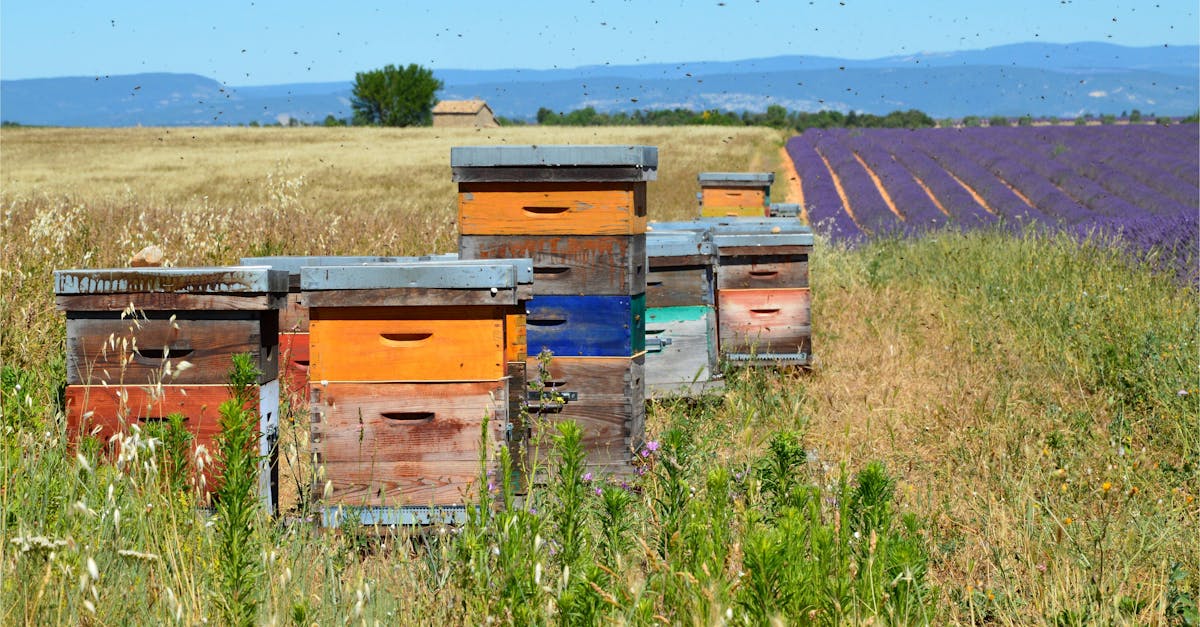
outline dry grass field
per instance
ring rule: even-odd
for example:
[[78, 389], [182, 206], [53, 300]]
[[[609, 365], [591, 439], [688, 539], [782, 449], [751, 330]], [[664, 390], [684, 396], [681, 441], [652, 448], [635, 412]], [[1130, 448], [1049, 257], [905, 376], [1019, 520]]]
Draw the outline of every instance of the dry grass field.
[[[819, 242], [812, 264], [816, 368], [805, 375], [768, 372], [733, 375], [726, 395], [700, 403], [654, 403], [647, 432], [688, 463], [684, 480], [666, 471], [652, 474], [630, 516], [630, 545], [610, 562], [603, 539], [587, 546], [603, 569], [586, 571], [595, 605], [581, 622], [727, 624], [777, 621], [814, 623], [1177, 624], [1200, 619], [1199, 471], [1197, 294], [1143, 268], [1130, 268], [1102, 244], [995, 232], [876, 242], [851, 251]], [[764, 129], [692, 128], [416, 130], [266, 129], [4, 129], [0, 134], [0, 201], [3, 205], [0, 310], [0, 364], [29, 384], [17, 392], [6, 378], [1, 623], [116, 622], [153, 616], [193, 623], [217, 615], [205, 567], [185, 556], [210, 549], [202, 530], [172, 528], [172, 543], [142, 538], [137, 515], [95, 541], [73, 536], [59, 569], [24, 558], [9, 540], [39, 534], [56, 540], [107, 523], [79, 521], [71, 502], [103, 503], [103, 481], [57, 488], [39, 472], [78, 472], [62, 447], [56, 396], [61, 382], [64, 322], [53, 306], [52, 269], [121, 265], [144, 244], [157, 243], [176, 265], [234, 263], [240, 256], [272, 254], [414, 254], [454, 250], [456, 230], [449, 147], [472, 144], [639, 143], [659, 146], [659, 181], [650, 184], [650, 219], [687, 219], [695, 214], [696, 172], [708, 170], [776, 170], [775, 200], [787, 197], [787, 173], [779, 169], [783, 135]], [[271, 623], [561, 621], [583, 596], [541, 542], [557, 537], [555, 513], [510, 560], [508, 531], [465, 532], [460, 546], [434, 542], [424, 550], [364, 549], [355, 533], [312, 536], [295, 530], [264, 532], [264, 596], [259, 621]], [[787, 536], [784, 513], [758, 514], [772, 502], [765, 487], [746, 482], [786, 448], [772, 443], [779, 432], [799, 433], [805, 459], [796, 477], [835, 497], [814, 504], [836, 535], [843, 532], [837, 485], [878, 459], [895, 482], [894, 513], [909, 517], [896, 537], [917, 542], [922, 570], [863, 584], [859, 574], [875, 567], [876, 536], [850, 539], [868, 560], [819, 572], [814, 579], [851, 582], [826, 604], [806, 605], [781, 582], [806, 567], [764, 559], [792, 544], [814, 543], [818, 529]], [[101, 591], [78, 586], [85, 558], [107, 559]], [[158, 562], [127, 566], [118, 546], [162, 555]], [[895, 605], [910, 582], [919, 581], [920, 610]], [[127, 614], [141, 596], [154, 596], [148, 613]], [[680, 484], [685, 505], [664, 506]], [[598, 505], [597, 535], [610, 530]], [[728, 539], [724, 554], [705, 545]]]

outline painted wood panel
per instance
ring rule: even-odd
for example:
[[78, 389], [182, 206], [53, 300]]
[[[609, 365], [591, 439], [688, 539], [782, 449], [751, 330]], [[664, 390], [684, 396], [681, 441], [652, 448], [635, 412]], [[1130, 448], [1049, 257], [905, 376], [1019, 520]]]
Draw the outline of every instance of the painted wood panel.
[[527, 336], [530, 353], [535, 354], [547, 349], [557, 356], [628, 357], [643, 351], [645, 347], [645, 294], [633, 296], [538, 296], [527, 304]]
[[743, 187], [704, 187], [701, 191], [701, 215], [714, 217], [733, 216], [749, 216], [765, 217], [768, 213], [766, 190]]
[[810, 291], [806, 288], [788, 289], [740, 290], [722, 290], [718, 292], [719, 345], [722, 353], [811, 353], [811, 302]]
[[370, 308], [310, 308], [310, 378], [314, 381], [467, 381], [494, 380], [505, 376], [505, 309], [492, 307], [374, 307]]
[[[649, 308], [647, 312], [647, 345], [653, 344], [656, 338], [661, 348], [652, 351], [648, 348], [645, 359], [645, 372], [647, 395], [654, 396], [659, 392], [676, 392], [695, 383], [699, 389], [717, 373], [717, 330], [715, 309], [710, 306]], [[669, 339], [670, 343], [662, 343], [662, 339]]]
[[[202, 445], [212, 456], [217, 450], [216, 437], [220, 432], [219, 406], [231, 398], [227, 385], [166, 385], [155, 388], [131, 386], [97, 386], [67, 385], [65, 393], [66, 428], [69, 440], [76, 444], [83, 438], [94, 438], [109, 455], [118, 453], [116, 435], [128, 435], [131, 425], [137, 424], [143, 429], [152, 424], [165, 422], [171, 414], [178, 413], [185, 415], [184, 427], [193, 437], [190, 446], [190, 458], [194, 460], [196, 448]], [[270, 399], [265, 396], [279, 393], [275, 386], [264, 386], [263, 401], [251, 400], [246, 409], [259, 408], [260, 426], [277, 424], [278, 398]], [[219, 484], [219, 470], [216, 465], [209, 463], [204, 473], [205, 484], [210, 492]], [[261, 415], [275, 411], [275, 416]]]
[[718, 289], [767, 289], [809, 287], [808, 254], [764, 254], [755, 255], [722, 256], [718, 273]]
[[647, 276], [646, 298], [647, 308], [710, 305], [715, 304], [714, 273], [714, 266], [707, 264], [701, 265], [653, 266]]
[[[251, 353], [261, 372], [259, 383], [275, 379], [278, 374], [276, 313], [238, 312], [192, 312], [172, 318], [164, 312], [149, 312], [143, 317], [121, 319], [116, 315], [70, 313], [66, 322], [67, 383], [72, 384], [123, 384], [141, 385], [157, 382], [180, 385], [225, 383], [232, 365], [232, 354]], [[185, 360], [191, 368], [179, 372], [177, 365]], [[171, 374], [164, 377], [167, 360], [173, 364]]]
[[464, 258], [479, 259], [517, 257], [534, 259], [534, 295], [630, 295], [645, 292], [646, 272], [646, 235], [573, 235], [554, 237], [539, 235], [460, 235], [460, 253]]
[[459, 187], [459, 225], [461, 235], [629, 235], [644, 233], [646, 224], [646, 195], [644, 182], [632, 183], [462, 183]]
[[309, 322], [308, 306], [303, 303], [301, 293], [288, 293], [286, 306], [279, 311], [279, 327], [281, 332], [292, 332], [307, 333]]
[[[479, 479], [481, 459], [494, 460], [496, 448], [503, 443], [508, 401], [508, 380], [467, 383], [334, 383], [312, 386], [313, 413], [312, 446], [332, 488], [331, 494], [318, 494], [326, 504], [389, 506], [461, 504]], [[488, 432], [486, 449], [482, 440], [486, 415]], [[314, 487], [323, 493], [324, 485]]]
[[642, 444], [645, 421], [645, 354], [630, 358], [553, 358], [545, 365], [531, 357], [527, 362], [527, 375], [530, 380], [545, 381], [545, 390], [559, 393], [569, 400], [559, 412], [531, 412], [534, 423], [534, 435], [530, 444], [530, 453], [544, 463], [549, 457], [550, 438], [558, 422], [572, 420], [580, 425], [584, 434], [584, 446], [588, 453], [588, 463], [593, 466], [627, 462], [634, 449]]
[[279, 333], [279, 354], [283, 366], [281, 370], [282, 392], [287, 395], [292, 407], [306, 407], [310, 401], [308, 388], [310, 359], [309, 338], [309, 333]]

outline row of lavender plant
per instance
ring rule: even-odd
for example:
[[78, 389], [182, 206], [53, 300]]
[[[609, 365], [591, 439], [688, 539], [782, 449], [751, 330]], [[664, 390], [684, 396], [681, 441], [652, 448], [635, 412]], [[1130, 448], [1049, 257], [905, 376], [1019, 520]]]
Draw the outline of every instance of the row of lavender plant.
[[830, 167], [839, 180], [857, 224], [870, 235], [880, 235], [904, 231], [904, 224], [890, 209], [867, 171], [858, 161], [845, 140], [847, 134], [840, 129], [832, 130], [821, 129], [815, 132], [813, 139], [814, 146], [828, 161]]
[[869, 135], [861, 133], [849, 133], [847, 137], [847, 142], [851, 150], [858, 155], [875, 174], [906, 222], [906, 230], [917, 231], [943, 227], [949, 224], [949, 218], [939, 210], [930, 197], [905, 167], [894, 160], [889, 150], [868, 139]]
[[862, 141], [890, 151], [892, 156], [914, 176], [925, 184], [946, 210], [954, 224], [969, 228], [996, 223], [996, 217], [979, 204], [971, 193], [926, 153], [920, 150], [906, 136], [912, 131], [895, 129], [880, 129], [874, 132], [861, 134]]
[[806, 134], [791, 138], [787, 143], [787, 152], [800, 176], [803, 195], [810, 223], [825, 232], [836, 241], [855, 241], [864, 235], [842, 206], [842, 201], [828, 169], [811, 142], [813, 135]]

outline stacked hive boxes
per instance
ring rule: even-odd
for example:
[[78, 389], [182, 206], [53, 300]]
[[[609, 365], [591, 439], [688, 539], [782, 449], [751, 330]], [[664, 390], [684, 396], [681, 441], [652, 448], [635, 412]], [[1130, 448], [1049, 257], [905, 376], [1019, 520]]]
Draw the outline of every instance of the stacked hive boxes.
[[[278, 417], [278, 319], [287, 297], [287, 274], [262, 267], [207, 267], [68, 270], [55, 272], [56, 307], [66, 312], [68, 381], [66, 403], [68, 433], [76, 443], [80, 437], [95, 437], [104, 443], [136, 424], [143, 426], [166, 421], [173, 414], [183, 414], [183, 425], [192, 436], [192, 451], [201, 445], [211, 454], [217, 451], [214, 437], [220, 432], [218, 406], [232, 397], [228, 385], [234, 354], [250, 354], [260, 373], [257, 379], [260, 449], [260, 493], [269, 511], [276, 506], [274, 448]], [[205, 483], [212, 490], [216, 479], [206, 470]]]
[[[460, 255], [464, 258], [530, 257], [534, 261], [535, 297], [528, 306], [529, 375], [568, 403], [555, 420], [574, 420], [582, 426], [589, 464], [617, 471], [627, 468], [632, 451], [641, 444], [645, 417], [644, 396], [646, 253], [646, 183], [656, 177], [657, 148], [644, 146], [487, 146], [453, 148], [451, 158], [454, 178], [459, 184]], [[544, 349], [555, 356], [544, 365], [537, 358]], [[546, 447], [541, 446], [537, 454], [544, 462]], [[540, 389], [532, 399], [541, 402]]]
[[479, 472], [482, 459], [495, 471], [497, 449], [523, 430], [510, 422], [521, 415], [515, 408], [525, 390], [524, 302], [531, 296], [533, 271], [529, 260], [494, 260], [483, 262], [438, 262], [302, 268], [302, 299], [309, 311], [310, 372], [312, 392], [312, 450], [321, 470], [313, 486], [315, 499], [323, 500], [325, 524], [335, 524], [350, 510], [364, 523], [407, 524], [463, 519], [472, 490], [481, 489]]
[[722, 353], [727, 359], [759, 364], [781, 362], [794, 365], [810, 365], [812, 356], [811, 335], [811, 295], [809, 286], [808, 261], [813, 245], [812, 231], [792, 218], [766, 218], [757, 220], [737, 219], [713, 221], [714, 239], [719, 255], [718, 288], [719, 334]]
[[307, 405], [309, 401], [308, 384], [309, 356], [309, 320], [307, 307], [301, 302], [300, 285], [301, 268], [308, 266], [358, 265], [372, 263], [393, 263], [457, 259], [456, 253], [417, 257], [350, 256], [271, 256], [242, 258], [239, 263], [244, 266], [264, 266], [286, 272], [288, 276], [287, 305], [279, 312], [279, 349], [282, 366], [281, 375], [284, 396], [296, 407]]
[[767, 217], [770, 200], [770, 187], [774, 179], [774, 173], [740, 172], [705, 172], [698, 175], [700, 187], [700, 208], [702, 217], [732, 217], [736, 216], [757, 217]]
[[711, 229], [698, 225], [695, 230], [652, 230], [647, 233], [648, 271], [647, 277], [646, 370], [646, 386], [649, 396], [699, 393], [710, 386], [717, 373], [718, 342], [715, 291], [716, 250], [713, 244]]

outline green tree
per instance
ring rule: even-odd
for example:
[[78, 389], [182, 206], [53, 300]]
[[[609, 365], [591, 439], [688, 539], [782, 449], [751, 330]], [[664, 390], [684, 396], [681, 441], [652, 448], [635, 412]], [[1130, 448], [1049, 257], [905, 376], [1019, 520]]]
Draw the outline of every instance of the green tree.
[[435, 94], [444, 84], [434, 77], [432, 71], [414, 64], [401, 68], [390, 64], [381, 69], [356, 73], [351, 102], [354, 114], [353, 122], [357, 125], [408, 126], [429, 124], [432, 118], [432, 109], [437, 101]]

